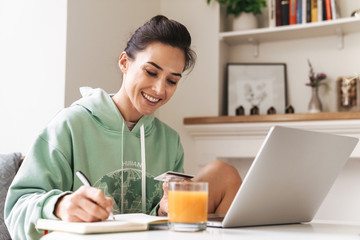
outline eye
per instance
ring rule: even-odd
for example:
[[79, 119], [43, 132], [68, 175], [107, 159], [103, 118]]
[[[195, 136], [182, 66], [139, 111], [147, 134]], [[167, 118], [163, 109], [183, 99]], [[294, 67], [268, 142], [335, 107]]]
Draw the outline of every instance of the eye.
[[170, 79], [169, 79], [167, 80], [169, 84], [174, 85], [178, 84], [176, 83], [178, 82]]
[[146, 70], [147, 74], [153, 77], [157, 76], [157, 73], [149, 70]]

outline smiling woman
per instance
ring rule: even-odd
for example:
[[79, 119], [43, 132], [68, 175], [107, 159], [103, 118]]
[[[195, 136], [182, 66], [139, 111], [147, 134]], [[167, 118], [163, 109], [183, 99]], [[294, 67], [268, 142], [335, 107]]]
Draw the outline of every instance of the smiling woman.
[[[167, 171], [183, 172], [184, 153], [178, 133], [152, 115], [156, 110], [170, 100], [174, 93], [184, 71], [191, 69], [195, 61], [195, 53], [190, 49], [191, 37], [185, 26], [164, 16], [155, 16], [136, 31], [119, 57], [119, 66], [123, 74], [123, 83], [116, 95], [110, 94], [101, 89], [81, 88], [83, 97], [59, 113], [38, 136], [10, 187], [5, 208], [5, 220], [13, 239], [39, 239], [42, 232], [34, 227], [38, 218], [57, 219], [75, 222], [88, 222], [106, 220], [111, 212], [118, 214], [126, 213], [167, 214], [167, 188], [153, 178]], [[194, 179], [208, 182], [211, 190], [209, 194], [209, 212], [226, 212], [241, 182], [240, 177], [235, 169], [224, 163], [215, 162], [207, 165]], [[73, 175], [78, 171], [82, 171], [88, 178], [93, 187], [85, 186]]]

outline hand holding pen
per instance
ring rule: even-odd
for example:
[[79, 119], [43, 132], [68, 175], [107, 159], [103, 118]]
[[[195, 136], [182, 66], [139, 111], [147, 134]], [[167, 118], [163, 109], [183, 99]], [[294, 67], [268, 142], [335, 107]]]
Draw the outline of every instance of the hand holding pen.
[[[59, 199], [56, 205], [54, 213], [59, 218], [65, 221], [76, 222], [89, 222], [106, 220], [109, 216], [113, 210], [113, 199], [109, 197], [106, 197], [104, 193], [99, 189], [90, 186], [90, 183], [82, 173], [84, 178], [81, 180], [84, 185], [77, 190], [73, 193], [65, 195]], [[79, 176], [81, 173], [76, 175]]]
[[[90, 182], [87, 178], [81, 171], [77, 171], [76, 174], [82, 183], [86, 186], [87, 186], [91, 187], [91, 183]], [[114, 220], [114, 218], [112, 210], [111, 211], [109, 215], [109, 219], [108, 217], [109, 220]]]

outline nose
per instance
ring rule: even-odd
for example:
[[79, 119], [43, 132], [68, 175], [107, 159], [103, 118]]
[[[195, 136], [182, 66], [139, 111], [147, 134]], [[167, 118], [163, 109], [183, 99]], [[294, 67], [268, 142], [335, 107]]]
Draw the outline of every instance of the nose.
[[154, 83], [153, 88], [153, 89], [159, 97], [163, 97], [165, 94], [165, 88], [166, 84], [165, 86], [166, 79], [160, 78]]

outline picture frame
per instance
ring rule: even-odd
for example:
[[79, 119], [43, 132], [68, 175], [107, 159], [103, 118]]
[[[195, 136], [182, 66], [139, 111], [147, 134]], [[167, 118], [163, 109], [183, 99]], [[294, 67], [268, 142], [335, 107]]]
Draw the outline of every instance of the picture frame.
[[272, 113], [275, 108], [275, 113], [282, 114], [284, 113], [287, 105], [287, 71], [285, 63], [227, 63], [227, 80], [225, 89], [227, 89], [227, 113], [226, 115], [232, 116], [237, 115], [236, 110], [241, 106], [245, 115], [250, 115], [251, 109], [254, 109], [255, 105], [258, 109], [258, 113], [254, 114], [267, 114], [269, 109], [272, 107]]

